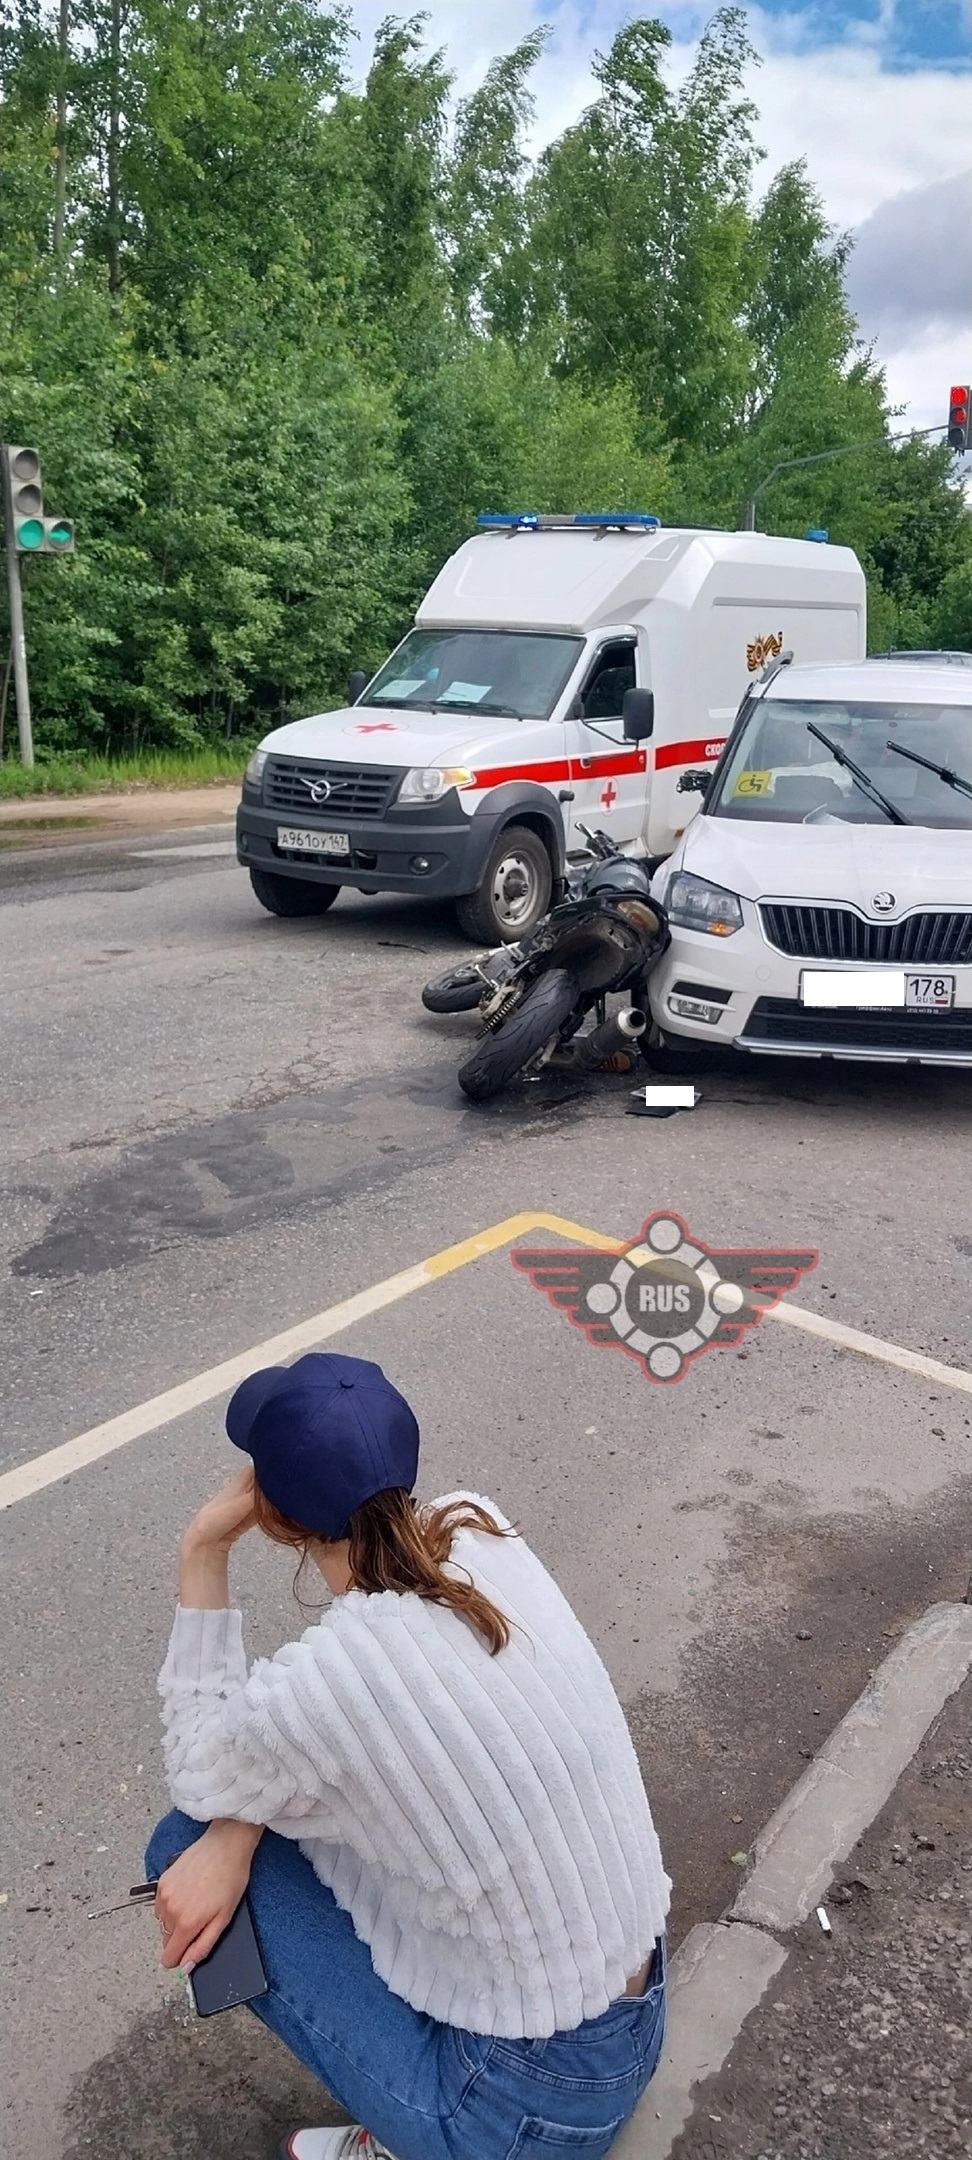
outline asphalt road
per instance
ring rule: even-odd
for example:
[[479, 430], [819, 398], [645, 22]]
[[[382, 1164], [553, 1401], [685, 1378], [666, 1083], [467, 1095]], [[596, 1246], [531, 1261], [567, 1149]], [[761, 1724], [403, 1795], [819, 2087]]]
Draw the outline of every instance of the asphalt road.
[[[470, 1020], [432, 1020], [418, 1003], [422, 981], [462, 948], [449, 912], [346, 894], [322, 921], [275, 922], [254, 903], [222, 830], [5, 847], [0, 858], [2, 1473], [519, 1210], [547, 1210], [621, 1241], [658, 1209], [673, 1209], [711, 1247], [820, 1248], [793, 1302], [951, 1365], [970, 1366], [972, 1080], [959, 1075], [791, 1063], [740, 1065], [706, 1077], [699, 1109], [663, 1122], [626, 1118], [627, 1081], [552, 1079], [473, 1111], [453, 1080]], [[498, 1250], [346, 1330], [334, 1345], [382, 1360], [418, 1407], [425, 1439], [424, 1491], [467, 1485], [498, 1498], [553, 1567], [602, 1649], [627, 1707], [676, 1889], [673, 1935], [720, 1911], [736, 1887], [734, 1863], [899, 1630], [935, 1597], [963, 1597], [971, 1568], [970, 1396], [765, 1319], [740, 1348], [705, 1352], [678, 1386], [652, 1386], [629, 1357], [593, 1348]], [[215, 1400], [7, 1508], [0, 1525], [5, 1761], [0, 1923], [8, 1938], [4, 2149], [24, 2160], [77, 2160], [93, 2151], [185, 2160], [264, 2160], [285, 2128], [319, 2111], [307, 2083], [243, 2013], [199, 2025], [156, 1968], [153, 1922], [137, 1913], [91, 1922], [85, 1916], [139, 1879], [144, 1838], [163, 1805], [154, 1684], [168, 1632], [179, 1529], [232, 1463]], [[266, 1650], [298, 1626], [286, 1555], [246, 1544], [235, 1570], [253, 1648]]]

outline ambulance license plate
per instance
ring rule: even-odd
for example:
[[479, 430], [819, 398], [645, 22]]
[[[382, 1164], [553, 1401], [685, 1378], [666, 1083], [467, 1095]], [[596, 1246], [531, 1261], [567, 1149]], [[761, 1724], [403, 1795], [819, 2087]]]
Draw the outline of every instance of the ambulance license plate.
[[955, 987], [955, 976], [950, 974], [909, 974], [906, 979], [905, 1005], [908, 1009], [941, 1010], [949, 1009], [954, 1005]]
[[345, 832], [331, 832], [309, 829], [277, 827], [276, 843], [279, 848], [297, 852], [337, 856], [348, 856], [350, 852], [349, 835]]

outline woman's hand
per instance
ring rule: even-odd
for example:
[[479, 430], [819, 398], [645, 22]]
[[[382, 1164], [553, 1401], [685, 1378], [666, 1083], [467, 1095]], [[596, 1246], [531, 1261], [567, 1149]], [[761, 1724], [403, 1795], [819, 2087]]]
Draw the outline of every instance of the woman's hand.
[[231, 1920], [247, 1888], [254, 1853], [263, 1833], [262, 1827], [227, 1820], [211, 1824], [200, 1839], [183, 1852], [161, 1878], [153, 1905], [162, 1933], [162, 1966], [168, 1969], [179, 1967], [189, 1970], [207, 1957]]
[[255, 1525], [254, 1474], [252, 1463], [248, 1464], [221, 1488], [216, 1495], [199, 1510], [185, 1532], [184, 1546], [226, 1552]]
[[180, 1604], [185, 1608], [207, 1610], [224, 1610], [229, 1606], [228, 1561], [230, 1550], [255, 1524], [253, 1464], [249, 1464], [200, 1509], [184, 1534], [180, 1554], [179, 1587]]

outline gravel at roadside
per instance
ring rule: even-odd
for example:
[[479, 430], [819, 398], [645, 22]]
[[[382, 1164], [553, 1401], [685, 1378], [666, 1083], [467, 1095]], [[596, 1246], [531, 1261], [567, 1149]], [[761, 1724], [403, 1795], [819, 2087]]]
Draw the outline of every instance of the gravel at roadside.
[[827, 1940], [814, 1917], [797, 1933], [788, 1963], [745, 2028], [721, 2072], [696, 2092], [693, 2117], [672, 2149], [671, 2160], [910, 2160], [972, 2153], [972, 1679], [949, 1701], [885, 1809], [841, 1869], [825, 1904], [834, 1934]]
[[235, 816], [240, 794], [239, 784], [222, 782], [181, 789], [152, 789], [147, 787], [104, 794], [83, 793], [62, 797], [39, 795], [21, 798], [12, 796], [0, 801], [0, 824], [17, 828], [35, 825], [52, 825], [63, 821], [78, 824], [161, 826], [205, 823]]

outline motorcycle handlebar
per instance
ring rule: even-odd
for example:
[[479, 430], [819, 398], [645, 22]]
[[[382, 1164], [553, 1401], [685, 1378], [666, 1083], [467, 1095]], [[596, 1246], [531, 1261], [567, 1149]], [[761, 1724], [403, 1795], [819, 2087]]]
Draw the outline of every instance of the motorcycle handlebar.
[[620, 852], [610, 835], [599, 829], [593, 830], [588, 826], [578, 819], [577, 824], [578, 830], [584, 833], [602, 859], [606, 859]]

